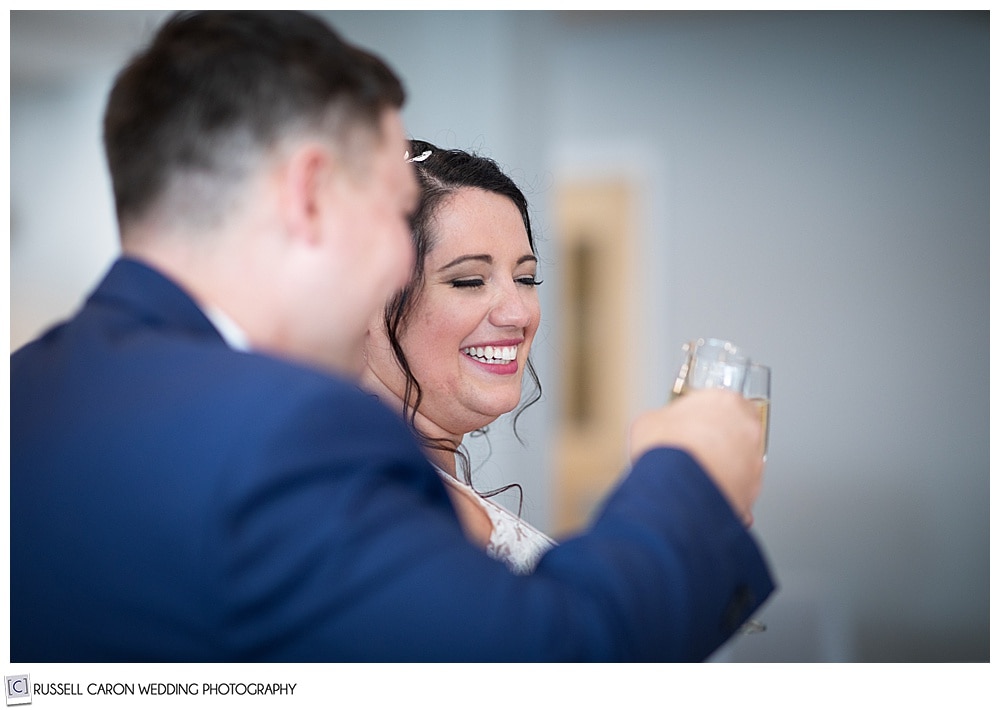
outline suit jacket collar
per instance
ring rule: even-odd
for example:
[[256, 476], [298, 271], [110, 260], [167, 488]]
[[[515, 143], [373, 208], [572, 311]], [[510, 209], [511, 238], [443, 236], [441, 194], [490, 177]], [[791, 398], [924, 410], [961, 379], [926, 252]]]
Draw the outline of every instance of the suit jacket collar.
[[113, 305], [127, 310], [145, 324], [155, 327], [166, 327], [187, 332], [191, 334], [210, 335], [222, 339], [222, 337], [192, 297], [178, 284], [159, 271], [147, 264], [128, 257], [121, 257], [115, 261], [102, 281], [88, 299], [88, 303]]

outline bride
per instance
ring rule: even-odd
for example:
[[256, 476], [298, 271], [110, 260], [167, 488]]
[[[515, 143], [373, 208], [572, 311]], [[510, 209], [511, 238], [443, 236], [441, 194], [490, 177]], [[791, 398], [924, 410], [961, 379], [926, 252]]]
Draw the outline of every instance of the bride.
[[369, 324], [362, 385], [404, 416], [419, 437], [447, 488], [467, 537], [518, 574], [529, 574], [554, 541], [488, 497], [505, 489], [482, 494], [473, 488], [468, 458], [461, 445], [465, 435], [482, 429], [520, 404], [524, 373], [534, 381], [535, 392], [522, 409], [540, 398], [539, 383], [528, 357], [540, 320], [536, 256], [526, 199], [520, 189], [490, 159], [457, 150], [443, 150], [423, 141], [413, 141], [406, 157], [414, 166], [420, 188], [420, 200], [411, 221], [416, 257], [412, 279]]

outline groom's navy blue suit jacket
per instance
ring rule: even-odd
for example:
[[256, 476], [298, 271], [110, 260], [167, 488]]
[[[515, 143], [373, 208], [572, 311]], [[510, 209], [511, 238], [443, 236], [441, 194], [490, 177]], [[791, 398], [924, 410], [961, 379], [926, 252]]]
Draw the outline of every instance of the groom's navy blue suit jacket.
[[760, 550], [693, 458], [678, 450], [657, 449], [636, 462], [586, 533], [549, 551], [532, 576], [518, 577], [466, 541], [441, 483], [401, 420], [353, 384], [264, 354], [230, 349], [191, 298], [163, 275], [135, 261], [121, 258], [75, 316], [11, 356], [10, 435], [10, 640], [12, 662], [153, 661], [388, 661], [701, 660], [719, 647], [774, 588]]

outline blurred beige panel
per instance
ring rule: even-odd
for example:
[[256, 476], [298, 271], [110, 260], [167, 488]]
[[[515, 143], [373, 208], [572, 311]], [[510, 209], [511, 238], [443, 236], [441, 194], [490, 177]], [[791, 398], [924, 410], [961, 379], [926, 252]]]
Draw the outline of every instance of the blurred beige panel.
[[562, 327], [560, 341], [559, 421], [556, 434], [554, 504], [554, 525], [557, 535], [569, 534], [588, 524], [598, 504], [621, 475], [627, 460], [625, 444], [630, 373], [633, 367], [628, 343], [636, 341], [630, 329], [632, 306], [632, 250], [634, 242], [634, 188], [625, 180], [566, 182], [556, 190], [556, 220], [562, 278], [559, 300]]

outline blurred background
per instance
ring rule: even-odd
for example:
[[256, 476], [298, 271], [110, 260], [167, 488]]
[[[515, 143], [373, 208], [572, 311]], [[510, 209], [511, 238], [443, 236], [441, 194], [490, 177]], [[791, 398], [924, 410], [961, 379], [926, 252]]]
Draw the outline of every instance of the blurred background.
[[[479, 487], [515, 481], [524, 487], [523, 516], [551, 534], [568, 535], [583, 527], [619, 474], [627, 420], [640, 409], [664, 403], [686, 341], [700, 336], [730, 338], [773, 368], [770, 454], [754, 526], [781, 587], [759, 614], [769, 630], [732, 640], [713, 661], [988, 661], [990, 657], [989, 304], [989, 12], [330, 11], [319, 13], [347, 38], [387, 59], [409, 88], [404, 118], [412, 136], [493, 156], [529, 196], [541, 258], [543, 321], [533, 352], [544, 395], [519, 421], [520, 443], [506, 420], [469, 443]], [[115, 72], [166, 15], [148, 11], [12, 11], [10, 15], [10, 345], [12, 350], [73, 311], [118, 253], [112, 203], [100, 142], [101, 109]]]

